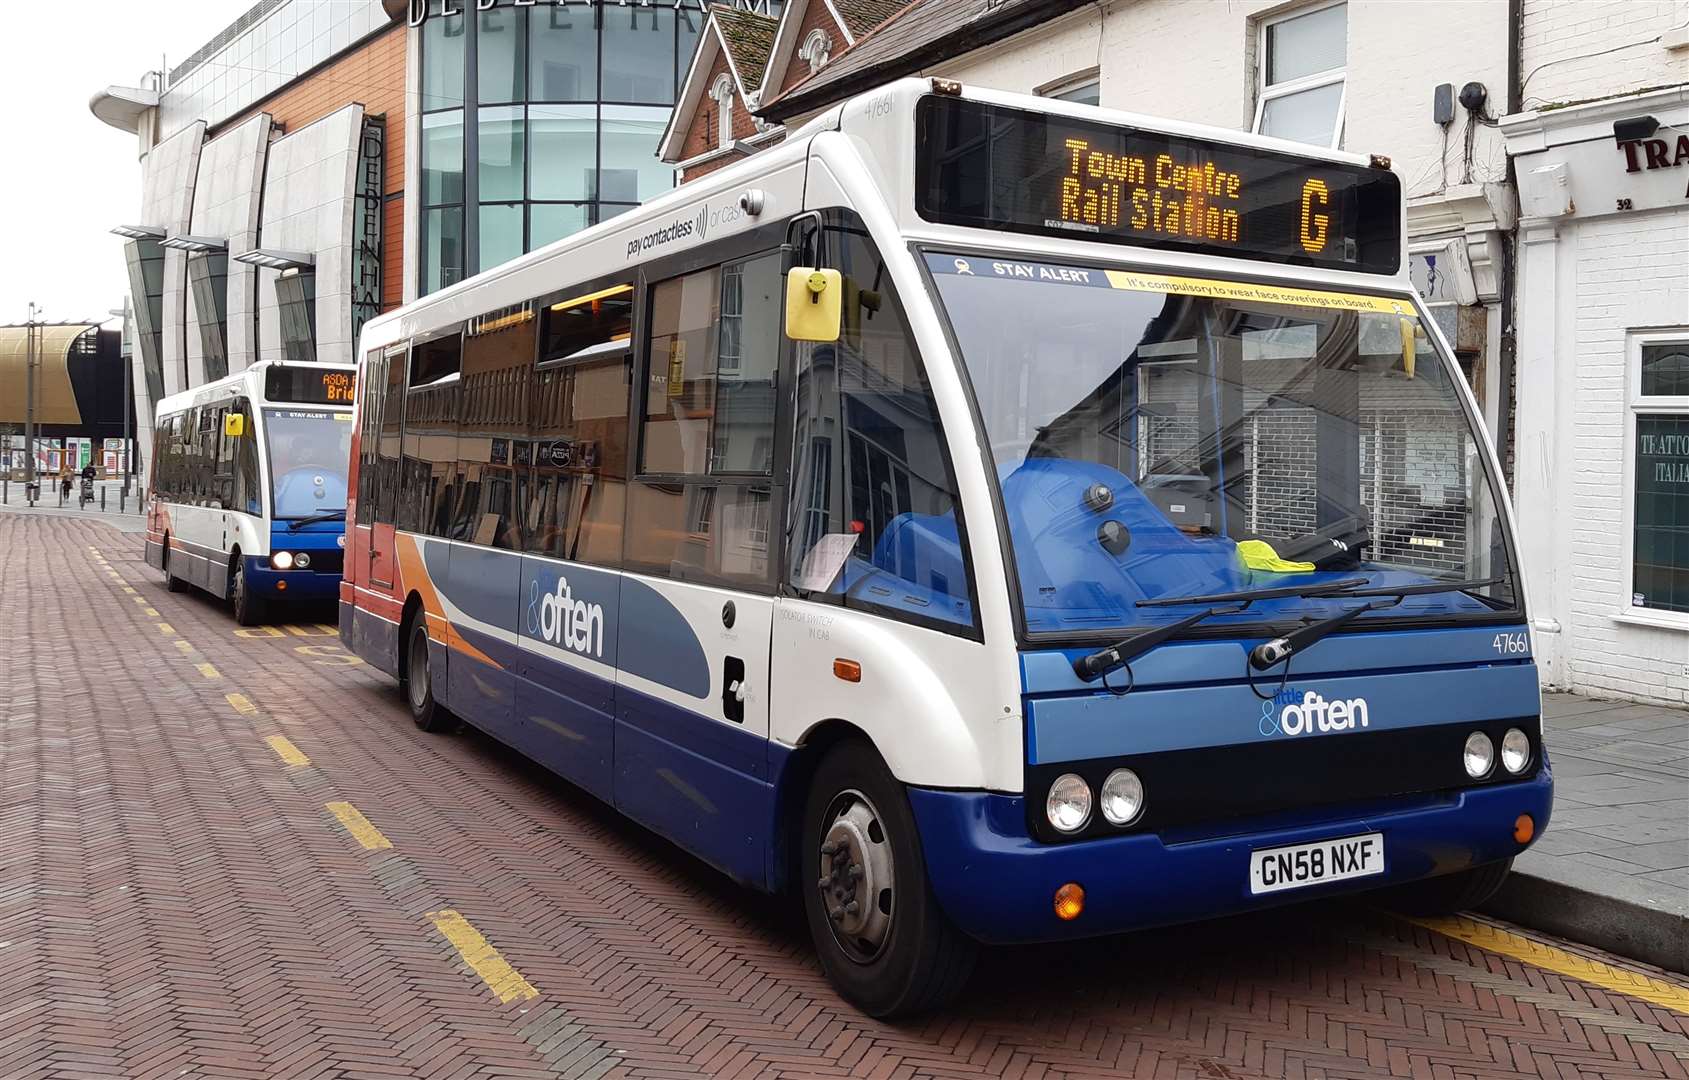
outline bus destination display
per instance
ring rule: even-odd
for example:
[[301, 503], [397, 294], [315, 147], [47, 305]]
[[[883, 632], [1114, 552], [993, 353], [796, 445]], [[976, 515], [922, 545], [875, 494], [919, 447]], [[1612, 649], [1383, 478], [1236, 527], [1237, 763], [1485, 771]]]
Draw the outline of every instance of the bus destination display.
[[983, 228], [1068, 236], [1153, 248], [1175, 248], [1303, 265], [1388, 274], [1399, 270], [1401, 193], [1398, 178], [1388, 170], [1318, 161], [1291, 155], [945, 97], [924, 98], [918, 110], [917, 209], [929, 221]]
[[355, 377], [351, 371], [329, 370], [314, 370], [305, 366], [288, 366], [268, 369], [265, 380], [265, 396], [269, 401], [311, 404], [351, 405], [354, 399]]

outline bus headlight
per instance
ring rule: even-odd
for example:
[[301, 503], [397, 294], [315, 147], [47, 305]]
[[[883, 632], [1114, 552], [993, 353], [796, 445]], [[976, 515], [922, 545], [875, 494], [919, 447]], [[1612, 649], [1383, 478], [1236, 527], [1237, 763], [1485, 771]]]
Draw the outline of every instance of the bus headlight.
[[304, 569], [310, 567], [311, 559], [308, 553], [301, 552], [294, 558], [294, 564], [297, 568]]
[[1110, 823], [1119, 826], [1129, 825], [1141, 815], [1144, 807], [1144, 790], [1140, 778], [1130, 769], [1120, 768], [1110, 773], [1100, 788], [1098, 800], [1102, 814]]
[[1509, 728], [1504, 736], [1501, 748], [1501, 762], [1506, 771], [1512, 774], [1521, 773], [1529, 765], [1531, 758], [1531, 748], [1528, 736], [1519, 728]]
[[294, 559], [292, 554], [286, 551], [278, 551], [273, 554], [271, 558], [272, 565], [275, 569], [282, 570], [287, 570], [292, 568], [294, 564]]
[[1092, 794], [1086, 782], [1078, 775], [1069, 773], [1058, 777], [1052, 784], [1049, 790], [1046, 803], [1046, 814], [1051, 825], [1063, 833], [1071, 833], [1081, 829], [1090, 819], [1092, 803]]
[[1463, 752], [1463, 762], [1466, 773], [1473, 779], [1481, 779], [1489, 775], [1494, 766], [1495, 753], [1492, 741], [1483, 731], [1474, 731], [1467, 737]]

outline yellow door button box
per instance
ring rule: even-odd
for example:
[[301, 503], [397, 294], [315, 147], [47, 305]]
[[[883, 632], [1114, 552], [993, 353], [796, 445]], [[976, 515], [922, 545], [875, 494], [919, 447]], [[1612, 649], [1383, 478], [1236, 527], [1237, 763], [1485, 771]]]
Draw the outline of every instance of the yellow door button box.
[[840, 335], [843, 289], [841, 272], [837, 270], [798, 267], [788, 271], [786, 297], [786, 336], [795, 341], [836, 342]]

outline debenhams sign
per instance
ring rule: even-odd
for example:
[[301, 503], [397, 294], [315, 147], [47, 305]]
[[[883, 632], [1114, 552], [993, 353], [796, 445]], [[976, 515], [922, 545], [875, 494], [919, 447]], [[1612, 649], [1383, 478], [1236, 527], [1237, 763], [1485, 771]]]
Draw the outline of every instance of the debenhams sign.
[[[523, 7], [549, 6], [564, 7], [591, 7], [596, 6], [634, 8], [685, 8], [703, 12], [707, 0], [439, 0], [437, 5], [429, 0], [382, 0], [388, 18], [396, 19], [404, 15], [411, 27], [421, 26], [429, 17], [462, 15], [468, 6], [483, 12], [502, 6]], [[768, 0], [755, 0], [751, 4], [741, 1], [733, 6], [766, 12]]]

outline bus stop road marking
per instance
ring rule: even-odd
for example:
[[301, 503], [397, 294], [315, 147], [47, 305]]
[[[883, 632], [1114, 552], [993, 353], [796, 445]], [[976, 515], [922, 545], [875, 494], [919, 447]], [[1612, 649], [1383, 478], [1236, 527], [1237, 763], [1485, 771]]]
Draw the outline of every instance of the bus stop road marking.
[[[289, 766], [302, 766], [310, 764], [310, 759], [287, 738], [281, 735], [270, 735], [265, 740], [275, 753]], [[329, 804], [331, 809], [336, 805], [349, 806], [348, 804]], [[364, 826], [374, 829], [366, 821]], [[358, 813], [352, 809], [353, 814]]]
[[195, 651], [193, 645], [189, 642], [183, 639], [177, 639], [174, 643], [178, 650], [186, 654], [191, 654]]
[[538, 991], [456, 910], [446, 909], [428, 914], [438, 931], [452, 944], [466, 964], [485, 982], [501, 1003], [537, 997]]
[[1689, 1015], [1689, 987], [1564, 951], [1555, 947], [1476, 920], [1458, 916], [1441, 918], [1408, 918], [1410, 923], [1494, 953], [1505, 955], [1543, 969], [1678, 1012]]
[[[152, 617], [158, 617], [159, 613], [157, 609], [149, 606], [143, 609], [145, 615]], [[140, 602], [145, 603], [142, 599]]]
[[202, 675], [208, 679], [220, 679], [221, 675], [217, 668], [208, 662], [200, 662], [195, 665], [197, 669]]
[[340, 822], [345, 829], [367, 850], [391, 849], [392, 844], [365, 816], [348, 802], [339, 801], [326, 803], [326, 807]]
[[258, 711], [256, 705], [242, 693], [232, 692], [225, 695], [228, 702], [238, 713], [245, 715], [252, 715]]
[[174, 635], [176, 632], [171, 624], [163, 622], [156, 624], [159, 631], [168, 636]]
[[137, 595], [137, 590], [128, 585], [123, 585], [122, 590], [125, 594], [132, 595]]

